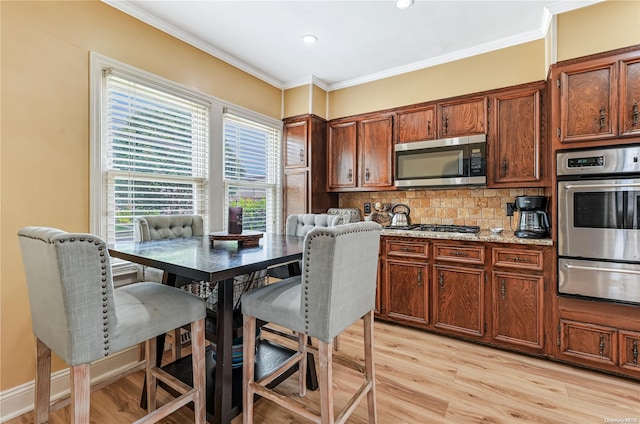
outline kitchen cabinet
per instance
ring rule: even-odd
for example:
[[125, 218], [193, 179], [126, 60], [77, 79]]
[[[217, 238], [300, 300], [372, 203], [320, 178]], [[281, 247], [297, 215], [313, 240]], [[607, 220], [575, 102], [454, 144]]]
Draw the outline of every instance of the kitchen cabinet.
[[566, 297], [559, 297], [559, 317], [558, 358], [563, 361], [640, 379], [640, 307], [636, 306]]
[[545, 252], [550, 256], [548, 251], [542, 248], [533, 247], [526, 249], [517, 249], [509, 247], [492, 247], [492, 327], [491, 336], [494, 342], [508, 345], [519, 350], [530, 351], [537, 353], [543, 353], [544, 345], [544, 313], [546, 284], [543, 269], [545, 261]]
[[467, 98], [438, 103], [437, 106], [437, 117], [438, 121], [437, 134], [438, 138], [446, 138], [487, 133], [487, 96], [473, 98]]
[[393, 115], [389, 114], [375, 116], [353, 120], [342, 120], [332, 121], [329, 126], [328, 161], [328, 187], [330, 191], [357, 191], [395, 189], [393, 185], [392, 151], [393, 141]]
[[291, 214], [306, 213], [325, 213], [329, 208], [338, 206], [338, 199], [336, 194], [327, 192], [326, 185], [326, 170], [327, 150], [326, 121], [314, 115], [305, 115], [285, 119], [283, 133], [283, 158], [284, 162], [283, 183], [283, 203], [284, 207], [283, 220]]
[[380, 285], [382, 301], [380, 307], [380, 315], [393, 320], [419, 326], [426, 326], [429, 322], [429, 276], [428, 251], [429, 243], [425, 240], [401, 240], [385, 237], [383, 243], [383, 258], [381, 270], [383, 277]]
[[640, 52], [636, 50], [617, 54], [613, 53], [557, 65], [552, 71], [553, 91], [553, 126], [557, 140], [561, 144], [611, 140], [640, 135], [640, 127], [638, 105], [640, 101]]
[[396, 143], [402, 143], [431, 140], [436, 138], [435, 104], [430, 106], [404, 110], [397, 112], [397, 132]]
[[490, 97], [490, 126], [488, 138], [488, 148], [487, 185], [492, 188], [523, 187], [541, 187], [547, 185], [546, 175], [548, 150], [546, 139], [546, 134], [542, 131], [545, 107], [543, 102], [546, 84], [543, 82], [529, 85], [525, 88], [510, 89], [495, 94]]
[[473, 337], [483, 337], [485, 333], [485, 289], [486, 275], [484, 267], [484, 245], [472, 245], [443, 244], [434, 242], [434, 261], [432, 282], [433, 288], [433, 298], [434, 328], [445, 331]]

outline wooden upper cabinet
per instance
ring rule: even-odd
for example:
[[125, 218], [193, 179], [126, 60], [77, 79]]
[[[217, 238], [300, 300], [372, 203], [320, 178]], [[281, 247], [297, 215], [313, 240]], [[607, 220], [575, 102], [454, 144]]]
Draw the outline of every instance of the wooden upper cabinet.
[[479, 98], [459, 100], [437, 104], [437, 117], [438, 121], [437, 138], [446, 138], [487, 133], [487, 97], [479, 97]]
[[623, 136], [640, 134], [640, 63], [640, 57], [633, 60], [621, 60], [620, 69], [620, 132]]
[[302, 121], [287, 123], [284, 126], [285, 156], [284, 168], [301, 167], [307, 167], [307, 154], [308, 124], [306, 119]]
[[544, 83], [538, 87], [506, 91], [492, 96], [490, 109], [491, 123], [488, 140], [489, 148], [488, 173], [488, 187], [521, 187], [525, 185], [529, 187], [545, 185], [543, 175], [547, 154], [544, 136], [541, 132], [542, 124], [542, 96]]
[[356, 154], [357, 132], [357, 121], [349, 121], [347, 122], [331, 123], [329, 127], [328, 162], [328, 185], [330, 189], [352, 188], [356, 188]]
[[396, 143], [402, 143], [428, 140], [432, 140], [436, 138], [435, 105], [426, 107], [397, 112], [397, 134]]
[[617, 89], [617, 62], [608, 61], [603, 63], [599, 63], [582, 66], [574, 66], [561, 72], [559, 76], [561, 97], [560, 110], [560, 141], [564, 143], [580, 141], [612, 138], [617, 135], [618, 112]]
[[358, 146], [360, 152], [359, 163], [359, 185], [362, 187], [388, 187], [393, 185], [392, 177], [393, 115], [383, 115], [383, 116], [366, 119], [359, 122], [358, 135]]

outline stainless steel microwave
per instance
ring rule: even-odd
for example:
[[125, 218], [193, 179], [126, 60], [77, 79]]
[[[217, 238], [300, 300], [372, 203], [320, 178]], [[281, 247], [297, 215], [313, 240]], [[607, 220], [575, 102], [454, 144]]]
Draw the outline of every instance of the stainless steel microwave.
[[395, 186], [403, 189], [439, 186], [482, 185], [486, 184], [486, 134], [470, 136], [396, 144], [394, 149], [395, 153]]

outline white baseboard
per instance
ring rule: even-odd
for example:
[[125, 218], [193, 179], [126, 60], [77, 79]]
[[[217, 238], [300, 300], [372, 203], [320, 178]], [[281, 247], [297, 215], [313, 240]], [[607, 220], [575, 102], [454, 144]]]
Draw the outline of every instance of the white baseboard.
[[[24, 414], [34, 409], [34, 399], [35, 381], [30, 382], [10, 389], [0, 393], [0, 424], [9, 420]], [[90, 371], [92, 378], [92, 383], [98, 382], [117, 374], [126, 368], [138, 361], [138, 349], [134, 347], [127, 350], [122, 351], [112, 355], [107, 358], [97, 361], [91, 365]], [[51, 399], [56, 400], [70, 393], [70, 380], [69, 376], [70, 372], [68, 368], [63, 370], [53, 373], [51, 377]]]

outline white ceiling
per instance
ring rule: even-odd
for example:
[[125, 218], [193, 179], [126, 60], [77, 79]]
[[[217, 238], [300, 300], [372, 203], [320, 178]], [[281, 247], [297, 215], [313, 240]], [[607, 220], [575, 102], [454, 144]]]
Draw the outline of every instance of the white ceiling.
[[[569, 1], [527, 0], [486, 1], [482, 0], [418, 0], [407, 10], [396, 9], [392, 0], [325, 1], [171, 0], [102, 0], [108, 4], [280, 88], [289, 88], [313, 82], [329, 91], [383, 78], [542, 38], [546, 35], [553, 15], [594, 4], [602, 0]], [[319, 41], [312, 45], [302, 43], [301, 36], [310, 33], [316, 35]]]

